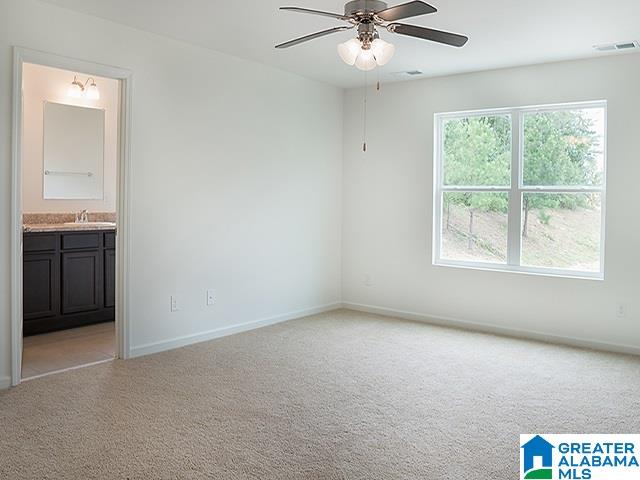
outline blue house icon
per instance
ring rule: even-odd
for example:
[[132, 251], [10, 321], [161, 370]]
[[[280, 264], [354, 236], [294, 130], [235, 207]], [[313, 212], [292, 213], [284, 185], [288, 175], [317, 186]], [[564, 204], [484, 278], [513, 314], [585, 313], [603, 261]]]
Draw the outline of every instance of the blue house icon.
[[537, 435], [520, 447], [524, 449], [524, 472], [528, 471], [534, 467], [534, 457], [542, 457], [542, 467], [547, 468], [552, 468], [553, 466], [552, 454], [555, 447], [550, 443], [546, 441], [543, 437]]

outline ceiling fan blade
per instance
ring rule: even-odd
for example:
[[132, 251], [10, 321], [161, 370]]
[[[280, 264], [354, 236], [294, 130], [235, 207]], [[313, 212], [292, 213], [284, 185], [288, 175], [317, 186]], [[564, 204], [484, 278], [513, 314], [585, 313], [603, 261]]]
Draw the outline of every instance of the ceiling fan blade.
[[276, 45], [275, 48], [286, 48], [297, 45], [304, 42], [318, 38], [338, 32], [351, 29], [354, 27], [352, 26], [339, 26], [326, 30], [318, 32], [301, 37]]
[[462, 47], [467, 43], [468, 37], [452, 33], [418, 26], [395, 23], [393, 23], [387, 26], [388, 31], [399, 34], [418, 38], [457, 47]]
[[436, 8], [424, 2], [416, 0], [403, 4], [391, 7], [381, 11], [376, 12], [376, 16], [385, 21], [389, 21], [390, 22], [406, 18], [438, 12]]
[[327, 12], [310, 9], [298, 7], [280, 7], [280, 11], [281, 10], [291, 11], [301, 13], [305, 13], [317, 15], [329, 17], [336, 19], [343, 20], [348, 20], [349, 17], [344, 16], [346, 15]]

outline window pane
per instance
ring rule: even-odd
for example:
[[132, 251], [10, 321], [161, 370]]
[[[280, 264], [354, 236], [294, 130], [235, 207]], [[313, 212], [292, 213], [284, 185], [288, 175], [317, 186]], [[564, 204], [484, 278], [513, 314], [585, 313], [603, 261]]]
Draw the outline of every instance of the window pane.
[[441, 258], [453, 260], [499, 263], [506, 263], [507, 255], [507, 225], [508, 193], [496, 193], [444, 192], [443, 197]]
[[604, 163], [604, 147], [605, 113], [604, 108], [591, 108], [589, 109], [563, 110], [551, 112], [525, 113], [524, 118], [524, 158], [523, 179], [524, 185], [547, 186], [601, 186], [603, 181]]
[[511, 118], [508, 114], [500, 116], [481, 116], [446, 120], [443, 125], [443, 164], [444, 184], [455, 186], [510, 186], [511, 138]]
[[524, 193], [523, 198], [522, 233], [522, 256], [521, 261], [523, 265], [592, 272], [598, 272], [600, 268], [601, 216], [601, 195], [597, 193]]

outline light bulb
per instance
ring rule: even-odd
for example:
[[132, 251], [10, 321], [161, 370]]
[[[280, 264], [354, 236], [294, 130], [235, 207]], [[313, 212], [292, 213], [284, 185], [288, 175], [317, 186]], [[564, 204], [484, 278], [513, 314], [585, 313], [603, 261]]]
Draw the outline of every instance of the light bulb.
[[93, 83], [87, 87], [85, 95], [86, 95], [86, 98], [93, 100], [99, 100], [100, 98], [100, 93], [98, 88], [96, 84], [94, 83]]
[[370, 48], [367, 50], [363, 50], [362, 49], [355, 62], [355, 66], [360, 70], [367, 71], [374, 69], [376, 66], [376, 61], [373, 53]]
[[360, 41], [356, 38], [352, 38], [346, 42], [342, 43], [337, 46], [338, 53], [340, 57], [346, 64], [350, 65], [354, 65], [359, 54], [361, 49]]
[[393, 56], [395, 52], [395, 48], [393, 44], [387, 42], [379, 38], [377, 38], [372, 41], [370, 49], [374, 56], [376, 61], [377, 65], [382, 66], [386, 64]]

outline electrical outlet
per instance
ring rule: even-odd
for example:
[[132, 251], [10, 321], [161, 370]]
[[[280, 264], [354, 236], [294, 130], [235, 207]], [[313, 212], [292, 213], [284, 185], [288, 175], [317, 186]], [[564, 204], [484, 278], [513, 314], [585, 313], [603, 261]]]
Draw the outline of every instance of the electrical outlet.
[[618, 303], [616, 306], [616, 316], [619, 318], [624, 318], [626, 315], [626, 305], [622, 303]]
[[373, 283], [372, 278], [370, 274], [365, 274], [363, 277], [363, 282], [365, 286], [370, 287], [374, 284]]
[[175, 312], [180, 310], [179, 305], [177, 297], [174, 295], [172, 295], [171, 298], [171, 312]]
[[215, 302], [214, 291], [213, 289], [209, 289], [206, 291], [207, 297], [207, 305], [209, 306], [214, 305]]

